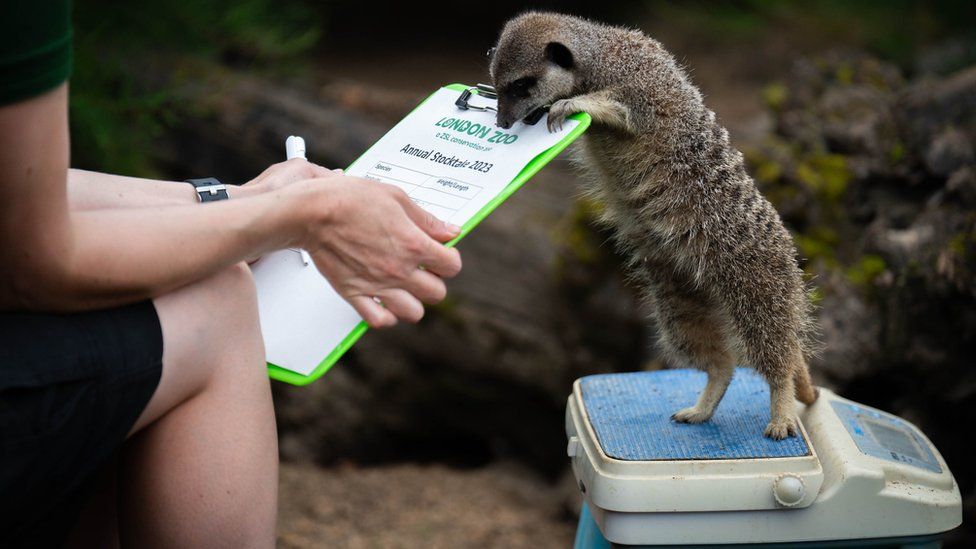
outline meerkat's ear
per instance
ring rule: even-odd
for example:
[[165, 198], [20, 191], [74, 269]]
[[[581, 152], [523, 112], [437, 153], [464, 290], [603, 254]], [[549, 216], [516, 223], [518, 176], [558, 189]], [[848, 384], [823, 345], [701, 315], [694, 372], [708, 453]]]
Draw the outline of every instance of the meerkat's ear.
[[545, 48], [545, 55], [547, 60], [567, 70], [572, 68], [574, 63], [573, 56], [569, 49], [564, 44], [557, 42], [549, 42]]

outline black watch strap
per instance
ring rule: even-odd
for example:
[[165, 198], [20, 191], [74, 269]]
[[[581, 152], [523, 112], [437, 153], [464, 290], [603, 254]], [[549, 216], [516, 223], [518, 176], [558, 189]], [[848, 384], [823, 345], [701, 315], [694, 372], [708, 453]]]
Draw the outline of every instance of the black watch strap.
[[197, 193], [201, 203], [225, 200], [229, 198], [226, 187], [217, 178], [188, 179], [184, 181], [193, 185]]

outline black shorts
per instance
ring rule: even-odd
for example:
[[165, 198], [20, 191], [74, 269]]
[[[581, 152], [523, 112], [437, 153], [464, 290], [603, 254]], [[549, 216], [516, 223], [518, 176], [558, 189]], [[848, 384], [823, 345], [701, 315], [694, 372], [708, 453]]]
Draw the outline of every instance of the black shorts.
[[163, 345], [160, 324], [153, 304], [149, 301], [107, 310], [65, 315], [33, 313], [0, 313], [0, 547], [52, 547], [61, 546], [94, 488], [94, 478], [101, 467], [116, 453], [157, 387], [161, 375]]

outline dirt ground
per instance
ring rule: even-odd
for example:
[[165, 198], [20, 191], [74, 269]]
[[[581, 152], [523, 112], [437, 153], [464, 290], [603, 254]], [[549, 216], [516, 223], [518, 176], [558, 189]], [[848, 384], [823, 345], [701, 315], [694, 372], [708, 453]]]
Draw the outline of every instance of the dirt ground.
[[345, 466], [325, 469], [310, 465], [282, 464], [281, 471], [278, 547], [294, 549], [320, 547], [359, 549], [374, 548], [563, 548], [571, 546], [575, 526], [560, 497], [558, 488], [539, 483], [534, 476], [512, 467], [497, 465], [477, 469], [459, 470], [440, 465], [401, 464], [378, 467]]

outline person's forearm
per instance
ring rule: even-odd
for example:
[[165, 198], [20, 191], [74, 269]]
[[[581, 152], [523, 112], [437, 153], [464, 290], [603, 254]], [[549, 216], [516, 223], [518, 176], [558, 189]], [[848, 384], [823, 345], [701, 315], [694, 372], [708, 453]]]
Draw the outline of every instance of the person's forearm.
[[[70, 169], [68, 175], [68, 192], [69, 208], [73, 211], [82, 211], [121, 208], [138, 208], [154, 206], [167, 206], [197, 203], [197, 196], [191, 185], [183, 182], [156, 180], [107, 174], [77, 169]], [[228, 193], [234, 199], [256, 194], [253, 189], [228, 185]]]
[[[172, 190], [180, 194], [171, 197], [186, 204], [135, 208], [72, 209], [67, 190], [69, 145], [66, 84], [46, 93], [15, 104], [0, 106], [0, 305], [0, 310], [74, 311], [116, 305], [152, 297], [200, 279], [245, 258], [290, 245], [305, 237], [310, 224], [329, 225], [325, 214], [333, 211], [316, 180], [306, 178], [285, 190], [209, 204], [194, 204], [190, 185], [175, 184], [171, 190], [165, 182], [147, 183], [166, 193]], [[111, 201], [127, 202], [128, 186], [146, 183], [76, 172], [72, 174], [91, 190], [104, 181], [112, 185]], [[105, 205], [109, 202], [102, 187], [97, 201], [91, 195], [81, 203]]]
[[47, 269], [33, 274], [34, 286], [24, 293], [31, 301], [20, 305], [29, 309], [71, 311], [112, 306], [161, 295], [181, 286], [202, 278], [253, 255], [294, 245], [303, 234], [308, 200], [299, 201], [278, 193], [266, 193], [256, 197], [204, 205], [194, 204], [153, 208], [131, 208], [72, 212], [70, 224], [72, 245], [57, 269]]

